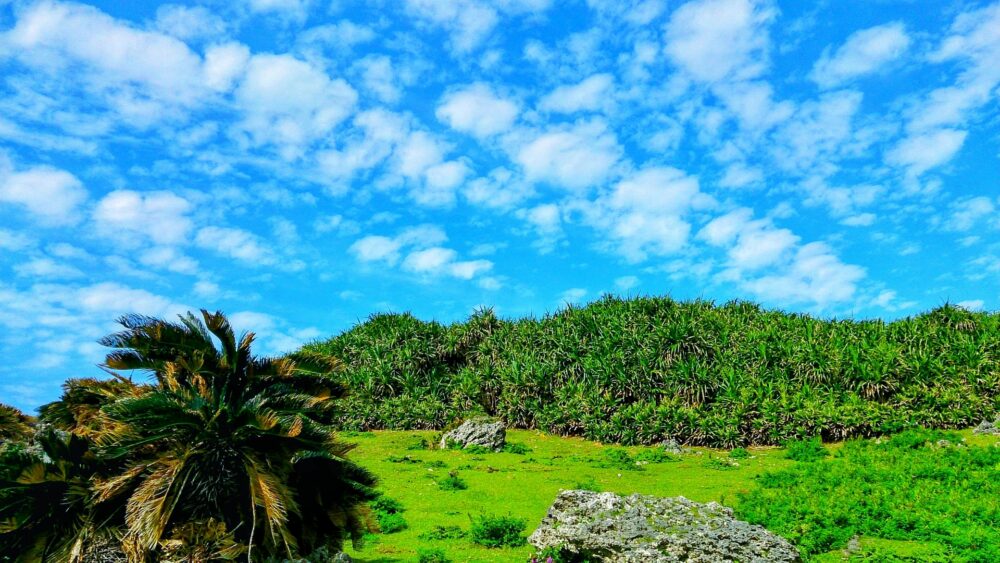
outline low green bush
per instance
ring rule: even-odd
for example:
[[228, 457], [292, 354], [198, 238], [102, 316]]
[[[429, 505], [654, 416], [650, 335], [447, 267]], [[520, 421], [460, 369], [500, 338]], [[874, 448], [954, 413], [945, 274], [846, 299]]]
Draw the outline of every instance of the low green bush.
[[526, 544], [526, 539], [523, 533], [527, 525], [527, 520], [510, 516], [482, 515], [472, 519], [470, 535], [473, 542], [490, 548], [507, 547], [519, 547]]
[[703, 462], [704, 467], [715, 470], [726, 471], [735, 470], [740, 467], [738, 461], [727, 457], [717, 457], [709, 455]]
[[466, 532], [457, 526], [448, 526], [436, 525], [429, 531], [423, 533], [418, 536], [420, 540], [450, 540], [462, 538], [466, 536]]
[[422, 548], [418, 550], [418, 563], [451, 563], [451, 560], [447, 558], [444, 550], [437, 548]]
[[451, 491], [465, 490], [469, 488], [467, 484], [463, 479], [461, 479], [456, 471], [451, 471], [448, 476], [438, 481], [438, 485], [442, 490]]
[[786, 451], [785, 455], [787, 459], [802, 462], [814, 462], [826, 457], [830, 454], [822, 444], [821, 440], [817, 437], [808, 440], [792, 441], [785, 444]]
[[408, 524], [403, 516], [398, 513], [377, 513], [376, 517], [381, 533], [386, 534], [392, 534], [404, 530], [408, 528]]
[[626, 450], [622, 448], [609, 448], [604, 451], [601, 457], [595, 460], [594, 465], [597, 467], [611, 468], [623, 470], [640, 471], [644, 469], [642, 465], [636, 463], [637, 460]]
[[750, 456], [749, 451], [744, 448], [733, 448], [729, 453], [729, 457], [735, 459], [745, 459]]
[[525, 455], [531, 452], [531, 448], [524, 444], [520, 443], [511, 443], [509, 442], [504, 445], [503, 452], [510, 453], [520, 455]]
[[909, 431], [880, 442], [870, 440], [846, 442], [827, 462], [797, 464], [781, 471], [766, 473], [758, 479], [758, 487], [738, 496], [737, 517], [758, 524], [793, 541], [806, 556], [842, 549], [855, 536], [888, 540], [928, 542], [947, 547], [950, 561], [985, 562], [1000, 561], [1000, 478], [1000, 446], [937, 445], [941, 439], [957, 445], [961, 439], [953, 433], [932, 431]]
[[398, 532], [408, 528], [408, 524], [401, 513], [405, 510], [402, 504], [398, 501], [392, 498], [383, 495], [370, 502], [369, 505], [374, 513], [380, 532], [384, 534], [389, 534]]

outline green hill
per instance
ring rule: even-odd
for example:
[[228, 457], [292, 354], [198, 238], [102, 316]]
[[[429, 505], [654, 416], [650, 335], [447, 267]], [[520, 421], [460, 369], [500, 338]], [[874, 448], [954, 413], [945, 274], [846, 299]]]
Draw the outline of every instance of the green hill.
[[338, 357], [346, 366], [340, 375], [352, 393], [341, 405], [340, 424], [347, 429], [437, 429], [460, 417], [483, 413], [503, 418], [511, 426], [624, 444], [647, 444], [670, 438], [693, 444], [727, 447], [752, 444], [773, 444], [818, 435], [828, 440], [884, 434], [911, 427], [958, 428], [995, 416], [1000, 408], [1000, 314], [969, 311], [949, 304], [916, 316], [890, 322], [878, 320], [829, 320], [771, 310], [741, 300], [720, 305], [704, 301], [680, 302], [661, 297], [623, 299], [609, 296], [583, 307], [569, 307], [540, 319], [500, 319], [490, 310], [479, 311], [464, 322], [448, 325], [422, 321], [409, 314], [379, 314], [331, 339], [306, 345], [305, 350]]

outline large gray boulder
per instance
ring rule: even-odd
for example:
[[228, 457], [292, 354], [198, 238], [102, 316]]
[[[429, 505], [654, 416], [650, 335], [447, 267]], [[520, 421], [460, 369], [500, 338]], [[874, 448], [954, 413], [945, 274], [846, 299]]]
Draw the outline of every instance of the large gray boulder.
[[472, 446], [478, 446], [496, 451], [502, 450], [505, 444], [506, 433], [504, 423], [492, 419], [478, 418], [465, 421], [458, 427], [443, 435], [440, 444], [442, 448], [455, 447], [466, 448]]
[[973, 431], [976, 434], [996, 435], [1000, 435], [1000, 417], [998, 419], [992, 422], [985, 420], [980, 423]]
[[566, 552], [598, 561], [629, 563], [675, 562], [680, 561], [709, 563], [722, 562], [762, 563], [769, 562], [801, 562], [799, 552], [791, 543], [761, 527], [734, 519], [732, 510], [716, 503], [700, 504], [682, 497], [666, 498], [642, 495], [621, 496], [614, 493], [568, 490], [560, 493], [537, 529], [529, 538], [529, 542], [540, 550], [550, 547], [561, 548]]

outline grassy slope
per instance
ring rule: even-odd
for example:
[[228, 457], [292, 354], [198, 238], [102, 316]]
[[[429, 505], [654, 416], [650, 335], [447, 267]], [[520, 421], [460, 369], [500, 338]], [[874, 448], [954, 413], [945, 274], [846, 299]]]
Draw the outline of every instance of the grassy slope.
[[[784, 459], [783, 450], [776, 448], [751, 448], [751, 459], [739, 460], [740, 467], [730, 471], [706, 468], [706, 460], [712, 457], [728, 457], [725, 451], [696, 448], [702, 455], [684, 454], [682, 461], [647, 465], [643, 472], [595, 466], [609, 447], [575, 438], [561, 438], [532, 431], [510, 431], [508, 441], [527, 445], [533, 450], [525, 455], [505, 453], [477, 455], [459, 451], [417, 450], [407, 449], [422, 438], [431, 439], [433, 432], [382, 431], [356, 435], [350, 438], [359, 445], [351, 457], [381, 476], [381, 490], [404, 505], [409, 529], [385, 536], [354, 555], [361, 561], [414, 561], [419, 548], [442, 548], [453, 561], [524, 561], [531, 552], [531, 548], [486, 549], [473, 544], [466, 538], [454, 540], [423, 540], [418, 537], [436, 526], [458, 526], [465, 530], [469, 529], [469, 517], [485, 513], [511, 515], [526, 519], [528, 523], [526, 533], [533, 531], [560, 489], [574, 488], [579, 482], [592, 479], [599, 489], [628, 494], [636, 492], [661, 496], [684, 496], [700, 502], [718, 501], [733, 507], [737, 502], [736, 493], [754, 487], [753, 477], [763, 472], [791, 466], [794, 462]], [[864, 539], [862, 543], [902, 557], [938, 553], [941, 547], [929, 543]], [[470, 487], [463, 491], [441, 491], [433, 480], [447, 475], [449, 470], [456, 470]], [[986, 444], [997, 440], [963, 433], [970, 443]], [[430, 468], [426, 462], [444, 462], [448, 468]], [[415, 463], [388, 461], [406, 457], [419, 461]], [[839, 552], [821, 560], [839, 561]], [[634, 454], [645, 449], [637, 447], [627, 449]]]

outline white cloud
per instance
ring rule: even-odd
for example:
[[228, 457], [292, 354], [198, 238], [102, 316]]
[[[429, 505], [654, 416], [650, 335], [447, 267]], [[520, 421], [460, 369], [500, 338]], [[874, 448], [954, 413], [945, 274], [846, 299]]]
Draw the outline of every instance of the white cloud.
[[134, 313], [164, 318], [170, 317], [187, 311], [187, 307], [180, 306], [174, 303], [168, 298], [154, 294], [142, 289], [136, 289], [112, 282], [104, 282], [81, 288], [66, 297], [63, 304], [69, 304], [69, 300], [73, 300], [75, 305], [84, 311], [104, 314], [109, 316], [130, 313]]
[[231, 228], [210, 226], [201, 228], [195, 238], [195, 244], [202, 248], [246, 262], [256, 265], [267, 265], [276, 263], [272, 253], [257, 236], [250, 232], [239, 228]]
[[850, 301], [856, 293], [858, 282], [865, 277], [865, 270], [857, 266], [846, 264], [836, 257], [828, 246], [819, 242], [813, 242], [799, 247], [787, 268], [757, 278], [743, 281], [742, 286], [759, 297], [773, 302], [794, 304], [811, 303], [821, 308], [836, 304]]
[[0, 38], [0, 44], [5, 45], [25, 63], [47, 72], [63, 72], [72, 68], [77, 80], [99, 93], [110, 85], [127, 90], [134, 84], [156, 97], [157, 102], [168, 101], [187, 104], [192, 102], [204, 91], [200, 82], [201, 60], [181, 40], [160, 33], [139, 30], [90, 6], [49, 2], [40, 2], [22, 11], [14, 28]]
[[388, 237], [376, 235], [371, 235], [360, 239], [351, 245], [349, 250], [360, 260], [366, 262], [379, 261], [383, 261], [394, 265], [399, 259], [399, 251], [403, 243]]
[[980, 299], [975, 300], [967, 300], [956, 303], [956, 306], [966, 309], [970, 311], [979, 311], [983, 309], [985, 302]]
[[349, 250], [358, 259], [363, 262], [380, 262], [394, 267], [399, 261], [405, 250], [407, 255], [399, 266], [404, 271], [429, 277], [448, 276], [468, 280], [491, 270], [494, 264], [487, 260], [458, 261], [458, 253], [454, 250], [439, 245], [448, 239], [443, 230], [433, 225], [420, 225], [405, 229], [393, 238], [377, 235], [366, 236], [352, 244]]
[[88, 199], [88, 192], [77, 178], [68, 172], [48, 167], [36, 167], [24, 171], [5, 174], [0, 168], [0, 203], [16, 204], [24, 208], [43, 225], [52, 226], [71, 225], [79, 222], [78, 208]]
[[963, 145], [967, 135], [966, 131], [950, 129], [941, 129], [930, 132], [912, 135], [902, 140], [886, 153], [886, 161], [891, 164], [905, 167], [910, 175], [917, 176], [931, 169], [947, 163], [956, 155]]
[[227, 25], [225, 21], [202, 6], [186, 6], [175, 4], [165, 4], [157, 7], [155, 25], [158, 30], [184, 41], [217, 39], [227, 31]]
[[860, 213], [862, 214], [853, 215], [845, 218], [840, 221], [840, 224], [847, 226], [857, 227], [868, 226], [874, 224], [877, 218], [875, 214], [871, 213]]
[[436, 111], [437, 118], [454, 129], [481, 138], [492, 136], [509, 130], [519, 114], [519, 107], [515, 102], [497, 95], [489, 85], [482, 83], [476, 83], [462, 89], [451, 92], [443, 97]]
[[190, 257], [183, 254], [175, 248], [162, 246], [149, 249], [141, 253], [138, 260], [144, 265], [151, 267], [170, 271], [183, 274], [194, 274], [198, 272], [198, 262]]
[[448, 237], [442, 229], [433, 225], [425, 224], [406, 228], [402, 230], [396, 238], [403, 245], [419, 247], [427, 247], [437, 245], [447, 241]]
[[403, 270], [419, 273], [435, 273], [448, 263], [453, 262], [458, 253], [453, 250], [440, 247], [433, 247], [427, 249], [415, 251], [409, 254], [403, 262], [401, 266]]
[[952, 62], [959, 72], [949, 85], [934, 89], [923, 99], [913, 105], [908, 112], [910, 118], [907, 129], [910, 134], [910, 140], [919, 139], [921, 135], [951, 135], [952, 144], [962, 130], [969, 128], [975, 111], [994, 99], [994, 91], [1000, 83], [1000, 67], [995, 63], [1000, 57], [1000, 4], [995, 3], [984, 8], [961, 13], [953, 21], [948, 35], [928, 58], [932, 62], [939, 63]]
[[776, 165], [790, 172], [813, 172], [822, 167], [827, 172], [831, 162], [837, 162], [845, 154], [850, 154], [856, 143], [854, 139], [856, 133], [854, 121], [860, 111], [863, 97], [861, 92], [850, 90], [841, 90], [824, 94], [817, 99], [801, 104], [790, 119], [776, 130], [773, 135], [774, 141], [770, 148]]
[[821, 86], [829, 88], [846, 82], [854, 78], [877, 72], [886, 65], [900, 58], [910, 46], [911, 41], [902, 22], [893, 22], [858, 31], [849, 36], [842, 46], [832, 54], [828, 48], [814, 66], [810, 78]]
[[604, 73], [593, 75], [576, 84], [558, 87], [539, 102], [539, 110], [561, 113], [572, 113], [580, 111], [594, 111], [604, 107], [610, 102], [610, 91], [613, 87], [614, 79], [611, 74]]
[[405, 0], [407, 9], [422, 20], [442, 27], [450, 33], [450, 45], [457, 54], [465, 54], [479, 46], [492, 31], [499, 21], [499, 15], [493, 7], [486, 3], [473, 0]]
[[199, 280], [194, 284], [193, 289], [195, 295], [207, 299], [212, 299], [218, 296], [222, 293], [219, 285], [213, 282], [205, 280]]
[[242, 75], [250, 58], [250, 52], [248, 47], [240, 43], [225, 43], [209, 47], [206, 51], [203, 72], [205, 82], [208, 86], [217, 91], [228, 91], [236, 80]]
[[638, 277], [629, 275], [631, 276], [624, 276], [616, 278], [614, 282], [616, 287], [621, 291], [626, 292], [636, 287], [641, 283]]
[[552, 233], [560, 231], [561, 221], [560, 211], [558, 205], [554, 204], [542, 204], [527, 210], [524, 214], [524, 218], [536, 227], [541, 233]]
[[383, 102], [390, 104], [397, 102], [402, 95], [401, 88], [397, 75], [390, 58], [384, 55], [369, 55], [357, 61], [356, 65], [360, 70], [362, 82], [367, 89], [375, 94], [377, 98]]
[[84, 277], [83, 272], [72, 266], [65, 264], [56, 262], [49, 258], [38, 258], [28, 262], [16, 265], [13, 269], [17, 275], [23, 277], [53, 279], [67, 279]]
[[652, 167], [637, 172], [619, 182], [589, 210], [587, 219], [589, 223], [605, 232], [614, 250], [632, 262], [644, 261], [650, 254], [660, 256], [676, 253], [686, 245], [691, 227], [686, 216], [691, 209], [704, 209], [714, 205], [714, 200], [701, 192], [697, 178], [687, 175], [679, 169], [664, 167]]
[[254, 55], [248, 63], [245, 75], [235, 93], [237, 104], [245, 111], [241, 127], [250, 135], [249, 140], [254, 145], [277, 145], [286, 159], [300, 157], [303, 146], [327, 134], [352, 112], [359, 96], [343, 79], [331, 79], [321, 70], [308, 63], [287, 55]]
[[715, 246], [723, 246], [735, 241], [742, 230], [750, 221], [753, 215], [752, 210], [745, 208], [741, 208], [714, 219], [703, 227], [698, 234], [699, 238]]
[[576, 304], [583, 300], [589, 291], [583, 288], [570, 288], [561, 293], [558, 299], [558, 303], [561, 305], [570, 304]]
[[683, 5], [674, 11], [666, 28], [666, 53], [671, 60], [695, 79], [705, 82], [715, 82], [723, 80], [743, 80], [758, 77], [767, 66], [766, 55], [770, 43], [765, 27], [777, 16], [777, 10], [772, 7], [770, 2], [757, 2], [750, 0], [694, 0]]
[[[951, 213], [944, 225], [947, 230], [962, 232], [971, 230], [978, 223], [983, 219], [992, 215], [998, 210], [991, 199], [984, 196], [978, 196], [961, 200], [952, 204], [951, 208]], [[996, 225], [1000, 225], [1000, 220], [998, 220]]]
[[129, 190], [117, 190], [108, 194], [98, 202], [92, 216], [96, 231], [103, 236], [134, 247], [136, 235], [162, 245], [172, 245], [186, 242], [188, 234], [194, 225], [188, 215], [193, 206], [187, 200], [167, 191], [142, 193]]
[[511, 171], [503, 167], [492, 170], [486, 177], [477, 178], [464, 184], [462, 190], [464, 197], [473, 204], [485, 207], [506, 210], [514, 207], [534, 194], [532, 187]]
[[789, 230], [774, 226], [769, 219], [754, 220], [752, 211], [743, 207], [717, 218], [705, 225], [697, 236], [711, 245], [728, 249], [726, 268], [716, 276], [718, 281], [733, 282], [762, 299], [778, 303], [795, 304], [811, 303], [821, 308], [851, 300], [857, 291], [857, 285], [866, 275], [864, 269], [842, 262], [827, 244], [820, 242], [799, 244], [800, 238]]
[[573, 189], [582, 189], [601, 183], [611, 175], [612, 169], [618, 162], [623, 152], [613, 132], [601, 121], [579, 123], [570, 127], [551, 130], [536, 137], [518, 150], [515, 158], [523, 168], [527, 179], [533, 181], [546, 181], [562, 187]]

